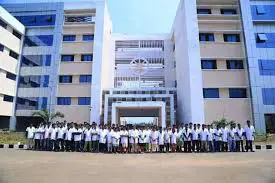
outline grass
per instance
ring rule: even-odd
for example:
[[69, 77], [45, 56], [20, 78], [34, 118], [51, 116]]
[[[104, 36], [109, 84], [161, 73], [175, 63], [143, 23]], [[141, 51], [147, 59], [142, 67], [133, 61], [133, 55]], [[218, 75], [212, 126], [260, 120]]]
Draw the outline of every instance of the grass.
[[25, 137], [25, 134], [21, 132], [0, 132], [0, 144], [16, 144], [20, 143], [21, 144], [27, 144], [27, 141]]

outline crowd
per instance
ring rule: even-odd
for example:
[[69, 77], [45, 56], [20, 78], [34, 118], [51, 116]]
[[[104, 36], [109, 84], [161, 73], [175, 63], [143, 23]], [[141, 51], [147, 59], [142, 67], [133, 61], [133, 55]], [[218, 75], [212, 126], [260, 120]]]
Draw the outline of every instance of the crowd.
[[105, 125], [98, 125], [95, 123], [89, 124], [87, 123], [81, 124], [61, 122], [42, 124], [36, 127], [30, 125], [26, 130], [26, 136], [28, 140], [29, 149], [44, 151], [90, 152], [113, 153], [122, 153], [165, 152], [229, 152], [236, 152], [253, 151], [252, 142], [253, 144], [255, 130], [248, 120], [246, 127], [242, 128], [240, 124], [232, 124], [228, 127], [218, 125], [213, 128], [214, 125], [186, 124], [179, 127], [175, 126], [162, 129], [161, 127], [145, 127], [127, 126]]

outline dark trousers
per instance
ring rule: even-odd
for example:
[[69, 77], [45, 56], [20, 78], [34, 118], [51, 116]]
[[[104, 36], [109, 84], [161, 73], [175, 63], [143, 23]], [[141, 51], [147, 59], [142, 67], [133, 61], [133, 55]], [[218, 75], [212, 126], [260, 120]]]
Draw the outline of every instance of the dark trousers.
[[97, 141], [92, 141], [92, 151], [94, 152], [98, 152], [99, 151], [99, 147], [97, 146], [99, 146], [99, 142]]
[[166, 152], [169, 152], [170, 146], [170, 144], [168, 143], [165, 144]]
[[44, 150], [49, 151], [50, 143], [50, 139], [48, 138], [46, 139], [44, 139]]
[[59, 152], [60, 150], [63, 151], [64, 151], [64, 139], [58, 139], [57, 142], [58, 146], [57, 144], [58, 148]]
[[74, 151], [80, 152], [81, 150], [80, 145], [81, 147], [81, 141], [74, 141], [74, 147], [75, 145]]
[[250, 149], [251, 152], [253, 152], [252, 141], [250, 140], [246, 140], [246, 151], [247, 153]]
[[215, 141], [215, 151], [217, 152], [221, 152], [222, 141]]
[[71, 141], [67, 140], [65, 140], [65, 147], [66, 151], [70, 151], [71, 149]]
[[57, 147], [56, 140], [52, 140], [51, 138], [50, 143], [50, 145], [49, 150], [52, 151], [56, 151], [57, 149]]
[[40, 139], [35, 139], [35, 144], [34, 149], [36, 150], [40, 150]]
[[200, 151], [199, 146], [199, 144], [198, 140], [193, 140], [192, 143], [192, 151], [195, 152], [195, 151], [198, 152]]
[[212, 141], [208, 141], [208, 144], [209, 152], [214, 152], [215, 150], [214, 146], [214, 142]]
[[222, 142], [222, 152], [228, 152], [228, 142]]
[[240, 151], [244, 152], [243, 140], [240, 140], [236, 141], [236, 151], [238, 152], [242, 152]]
[[184, 141], [184, 152], [191, 152], [192, 147], [191, 146], [191, 141]]
[[164, 151], [164, 145], [159, 145], [159, 150], [162, 154]]
[[105, 147], [106, 147], [104, 143], [99, 143], [99, 152], [104, 153], [106, 151]]

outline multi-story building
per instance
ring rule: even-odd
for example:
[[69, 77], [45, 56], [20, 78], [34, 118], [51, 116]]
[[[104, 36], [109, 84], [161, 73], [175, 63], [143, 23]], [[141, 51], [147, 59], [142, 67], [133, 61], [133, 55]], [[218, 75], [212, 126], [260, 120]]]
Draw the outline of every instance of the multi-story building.
[[0, 122], [0, 128], [9, 128], [10, 121], [14, 120], [15, 108], [15, 103], [17, 88], [16, 82], [18, 78], [19, 64], [20, 56], [25, 29], [24, 26], [1, 6], [0, 7]]
[[[31, 112], [42, 109], [47, 109], [52, 112], [59, 111], [65, 114], [65, 121], [83, 122], [112, 123], [125, 124], [124, 117], [151, 117], [156, 125], [164, 126], [190, 122], [201, 123], [210, 123], [215, 120], [225, 118], [244, 124], [248, 120], [252, 120], [259, 132], [272, 131], [274, 127], [275, 112], [273, 108], [275, 104], [275, 85], [273, 80], [274, 50], [273, 40], [275, 15], [274, 17], [275, 3], [270, 1], [244, 0], [181, 0], [179, 4], [175, 19], [170, 33], [163, 35], [134, 35], [112, 34], [112, 23], [104, 0], [98, 0], [85, 3], [31, 3], [27, 6], [23, 4], [3, 4], [3, 7], [22, 23], [26, 28], [24, 44], [22, 48], [22, 55], [18, 52], [21, 64], [19, 71], [13, 73], [18, 75], [18, 82], [13, 103], [16, 107], [12, 116], [10, 126], [20, 128], [31, 122], [36, 122], [40, 120], [32, 117]], [[1, 124], [5, 119], [1, 117]]]

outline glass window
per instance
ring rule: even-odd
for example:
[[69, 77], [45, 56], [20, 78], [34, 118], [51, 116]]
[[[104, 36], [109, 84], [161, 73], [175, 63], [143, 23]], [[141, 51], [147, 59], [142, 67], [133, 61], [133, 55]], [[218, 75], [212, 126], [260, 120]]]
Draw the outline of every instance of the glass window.
[[69, 42], [75, 41], [76, 39], [76, 35], [64, 35], [63, 37], [63, 41], [66, 42], [68, 41]]
[[229, 88], [229, 97], [232, 98], [247, 98], [247, 92], [246, 88]]
[[259, 48], [275, 48], [275, 33], [256, 33], [255, 35], [256, 43], [256, 47]]
[[19, 110], [38, 110], [47, 109], [47, 97], [29, 97], [21, 98], [23, 97], [18, 97], [16, 103], [16, 109]]
[[219, 89], [217, 88], [204, 88], [203, 90], [203, 94], [204, 98], [219, 98]]
[[64, 76], [59, 76], [59, 83], [72, 83], [72, 76], [70, 75], [62, 75]]
[[3, 53], [4, 47], [1, 43], [0, 46], [0, 51], [2, 51]]
[[16, 79], [16, 75], [12, 73], [8, 72], [6, 72], [6, 78], [10, 79], [15, 81]]
[[9, 55], [14, 58], [17, 59], [18, 59], [18, 57], [19, 55], [13, 51], [11, 49]]
[[3, 101], [9, 102], [13, 102], [14, 97], [13, 96], [5, 95], [4, 94]]
[[199, 36], [199, 40], [202, 41], [215, 41], [214, 36], [214, 34], [212, 33], [200, 33]]
[[62, 55], [61, 57], [61, 61], [64, 62], [70, 62], [74, 61], [74, 55]]
[[35, 36], [26, 36], [25, 39], [24, 45], [27, 46], [31, 47], [42, 46], [52, 46], [53, 44], [53, 35], [39, 35]]
[[265, 14], [266, 13], [265, 8], [264, 6], [256, 6], [256, 11], [258, 15]]
[[266, 129], [266, 133], [269, 133], [274, 134], [275, 132], [275, 114], [267, 114], [263, 115], [265, 116]]
[[87, 34], [88, 35], [83, 35], [83, 41], [90, 41], [94, 40], [94, 35], [90, 34], [89, 35]]
[[72, 23], [82, 22], [83, 23], [93, 23], [93, 16], [66, 16], [65, 18], [65, 22]]
[[50, 66], [51, 64], [51, 55], [23, 55], [22, 57], [21, 66], [24, 67], [35, 67], [46, 66]]
[[211, 9], [203, 9], [199, 8], [198, 10], [197, 8], [197, 14], [211, 14]]
[[55, 20], [56, 16], [54, 15], [33, 15], [29, 16], [16, 16], [16, 17], [23, 25], [28, 26], [46, 26], [55, 25]]
[[262, 92], [263, 104], [266, 105], [275, 105], [275, 88], [262, 88]]
[[93, 54], [84, 54], [86, 55], [81, 55], [81, 61], [93, 61]]
[[78, 100], [78, 105], [90, 105], [90, 97], [79, 97]]
[[57, 100], [57, 105], [71, 105], [71, 97], [58, 97]]
[[92, 79], [92, 76], [90, 75], [80, 75], [79, 82], [82, 83], [91, 83]]
[[201, 60], [201, 65], [202, 69], [217, 69], [217, 67], [216, 60]]
[[260, 75], [275, 75], [275, 60], [260, 60], [258, 61], [259, 67]]
[[22, 39], [20, 38], [22, 37], [20, 33], [14, 30], [13, 31], [13, 35], [17, 37], [18, 39]]
[[221, 9], [221, 14], [228, 15], [233, 15], [237, 14], [237, 10], [235, 9]]
[[258, 33], [257, 36], [257, 41], [256, 39], [257, 43], [261, 42], [265, 42], [269, 40], [268, 39], [266, 35], [267, 34], [262, 33]]
[[0, 26], [1, 26], [6, 29], [7, 28], [7, 24], [1, 19], [0, 20]]
[[224, 34], [223, 37], [224, 37], [224, 41], [227, 42], [240, 42], [240, 35], [238, 34]]
[[226, 61], [227, 65], [227, 69], [244, 69], [243, 62], [242, 60], [228, 60]]
[[42, 87], [44, 88], [49, 87], [49, 75], [41, 75], [43, 76], [37, 75], [33, 75], [31, 76], [20, 76], [19, 81], [19, 87], [22, 88], [38, 88]]

